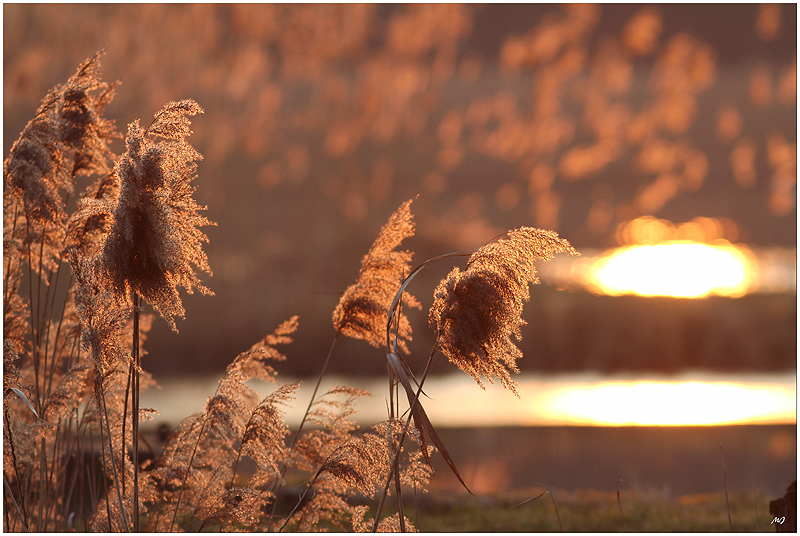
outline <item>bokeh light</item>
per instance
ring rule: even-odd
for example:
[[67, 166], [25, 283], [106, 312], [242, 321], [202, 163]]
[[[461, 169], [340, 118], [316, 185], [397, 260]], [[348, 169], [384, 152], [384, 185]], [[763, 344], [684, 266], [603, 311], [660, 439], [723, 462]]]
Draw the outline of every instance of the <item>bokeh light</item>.
[[[411, 246], [418, 262], [445, 252], [475, 248], [503, 232], [523, 225], [555, 230], [580, 250], [581, 284], [593, 275], [589, 261], [608, 248], [688, 241], [715, 247], [715, 239], [749, 246], [758, 257], [760, 283], [755, 292], [787, 292], [796, 289], [793, 259], [796, 240], [796, 5], [305, 4], [8, 4], [4, 6], [4, 134], [6, 152], [50, 88], [67, 79], [82, 60], [104, 48], [103, 79], [123, 82], [106, 112], [121, 130], [137, 117], [144, 121], [171, 99], [194, 98], [207, 112], [193, 124], [192, 144], [205, 156], [198, 170], [197, 199], [219, 225], [207, 231], [214, 298], [194, 302], [177, 338], [156, 322], [149, 345], [175, 357], [162, 363], [176, 374], [190, 367], [224, 367], [224, 360], [280, 321], [300, 312], [306, 316], [302, 355], [326, 352], [331, 302], [350, 282], [359, 260], [392, 209], [416, 195], [417, 242]], [[558, 333], [566, 320], [545, 314], [537, 319], [543, 332]], [[575, 287], [575, 278], [562, 278], [557, 287]], [[596, 339], [582, 328], [593, 356]], [[775, 307], [787, 325], [791, 310]], [[304, 359], [297, 373], [315, 373]], [[543, 275], [561, 259], [537, 267]], [[124, 150], [123, 139], [111, 145], [116, 154]], [[686, 269], [697, 277], [703, 266]]]

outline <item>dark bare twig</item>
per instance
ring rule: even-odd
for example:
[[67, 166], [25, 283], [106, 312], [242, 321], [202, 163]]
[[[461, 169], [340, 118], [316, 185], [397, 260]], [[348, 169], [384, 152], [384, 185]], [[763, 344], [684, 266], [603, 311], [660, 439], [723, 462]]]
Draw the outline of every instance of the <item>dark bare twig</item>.
[[733, 532], [733, 530], [728, 492], [727, 485], [727, 481], [725, 465], [724, 451], [721, 443], [720, 445], [721, 459], [722, 463], [723, 479], [727, 510], [730, 532]]
[[623, 522], [624, 531], [627, 532], [627, 526], [623, 510], [621, 505], [620, 494], [619, 484], [623, 482], [627, 488], [630, 489], [630, 486], [623, 479], [619, 479], [615, 484], [616, 492], [617, 499], [620, 512], [622, 516]]

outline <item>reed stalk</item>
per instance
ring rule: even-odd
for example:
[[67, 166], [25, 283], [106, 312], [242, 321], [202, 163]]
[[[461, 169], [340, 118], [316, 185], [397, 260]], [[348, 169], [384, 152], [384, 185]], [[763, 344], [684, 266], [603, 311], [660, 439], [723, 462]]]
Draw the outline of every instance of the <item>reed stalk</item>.
[[723, 480], [726, 503], [727, 515], [729, 523], [730, 532], [733, 532], [732, 520], [731, 516], [730, 503], [728, 494], [727, 481], [727, 477], [726, 473], [724, 452], [722, 444], [720, 444], [721, 459], [723, 476]]
[[132, 300], [133, 314], [133, 341], [132, 345], [133, 365], [133, 388], [132, 392], [133, 400], [132, 420], [133, 464], [134, 477], [133, 484], [133, 532], [140, 532], [139, 519], [139, 429], [139, 411], [140, 377], [141, 364], [140, 363], [139, 340], [140, 300], [138, 293], [134, 292]]

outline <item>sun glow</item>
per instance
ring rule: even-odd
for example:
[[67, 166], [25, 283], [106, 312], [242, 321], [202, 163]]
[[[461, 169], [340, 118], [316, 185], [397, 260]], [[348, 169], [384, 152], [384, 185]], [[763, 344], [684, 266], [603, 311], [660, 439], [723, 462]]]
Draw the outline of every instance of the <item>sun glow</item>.
[[594, 261], [589, 277], [589, 288], [598, 293], [613, 295], [634, 294], [645, 296], [668, 296], [686, 298], [704, 297], [712, 294], [735, 297], [745, 295], [754, 279], [754, 264], [746, 249], [721, 241], [713, 245], [686, 241], [671, 241], [658, 244], [631, 246], [616, 249]]
[[752, 290], [758, 283], [758, 263], [749, 248], [731, 243], [739, 234], [734, 222], [724, 218], [719, 219], [699, 217], [687, 222], [677, 224], [649, 216], [644, 216], [620, 225], [616, 233], [617, 242], [623, 246], [610, 251], [599, 257], [576, 263], [572, 272], [573, 277], [583, 283], [591, 292], [610, 295], [633, 294], [643, 296], [665, 296], [685, 298], [699, 298], [714, 294], [724, 296], [739, 297]]
[[565, 386], [550, 393], [544, 401], [547, 413], [553, 418], [572, 425], [600, 425], [604, 426], [655, 425], [677, 426], [690, 425], [760, 424], [780, 422], [796, 422], [796, 389], [786, 386], [747, 384], [732, 382], [712, 382], [690, 381], [676, 382], [654, 381], [611, 381], [590, 385]]

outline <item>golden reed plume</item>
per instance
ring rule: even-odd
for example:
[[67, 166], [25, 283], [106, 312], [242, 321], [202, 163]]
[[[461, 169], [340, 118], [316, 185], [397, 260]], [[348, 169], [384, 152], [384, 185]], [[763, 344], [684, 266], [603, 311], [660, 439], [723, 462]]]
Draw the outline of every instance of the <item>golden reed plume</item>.
[[[380, 348], [386, 342], [386, 324], [390, 306], [401, 282], [410, 271], [411, 251], [394, 251], [404, 239], [414, 235], [414, 223], [410, 208], [412, 199], [401, 205], [392, 215], [367, 254], [363, 259], [358, 280], [346, 290], [333, 313], [333, 322], [336, 330], [349, 337], [364, 340], [374, 347]], [[405, 341], [410, 341], [412, 331], [406, 315], [400, 314], [398, 331], [400, 347], [407, 352]], [[402, 305], [420, 308], [419, 302], [409, 294], [403, 293]]]
[[203, 157], [184, 139], [190, 134], [188, 117], [204, 112], [194, 100], [167, 103], [157, 114], [149, 127], [142, 129], [137, 120], [130, 124], [126, 141], [127, 151], [114, 169], [121, 182], [121, 189], [117, 205], [113, 208], [114, 222], [102, 252], [102, 264], [113, 287], [122, 297], [135, 292], [151, 303], [175, 331], [173, 316], [184, 317], [184, 310], [176, 287], [180, 286], [191, 292], [195, 287], [205, 294], [213, 293], [201, 284], [192, 265], [211, 275], [206, 256], [200, 245], [208, 239], [197, 227], [215, 224], [198, 213], [205, 208], [198, 205], [192, 197], [195, 188], [190, 184], [196, 174], [196, 161]]
[[578, 254], [567, 240], [559, 238], [557, 233], [529, 227], [522, 227], [508, 232], [504, 237], [483, 246], [471, 256], [465, 271], [455, 268], [440, 283], [434, 293], [434, 302], [429, 312], [429, 324], [438, 336], [438, 348], [450, 361], [475, 378], [482, 388], [481, 375], [492, 383], [491, 376], [498, 377], [503, 385], [518, 395], [515, 382], [510, 378], [509, 371], [520, 372], [515, 361], [523, 355], [512, 339], [521, 340], [521, 327], [526, 323], [521, 317], [523, 303], [530, 298], [528, 285], [540, 283], [533, 261], [552, 259], [555, 253], [566, 252], [574, 255]]

